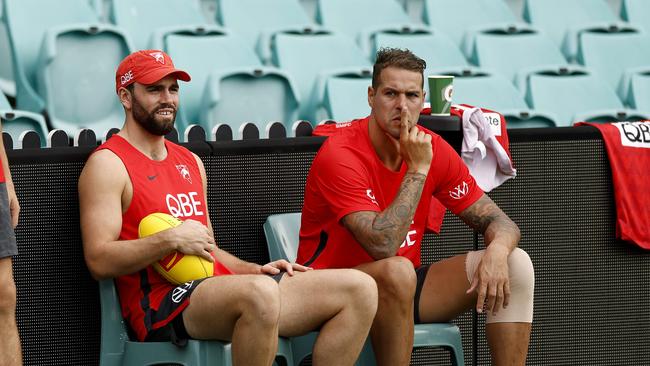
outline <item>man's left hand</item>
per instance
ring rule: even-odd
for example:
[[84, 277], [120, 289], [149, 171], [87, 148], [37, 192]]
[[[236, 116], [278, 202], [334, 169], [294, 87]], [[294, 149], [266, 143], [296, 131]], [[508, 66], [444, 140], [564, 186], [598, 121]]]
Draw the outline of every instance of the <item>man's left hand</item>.
[[468, 294], [474, 291], [478, 294], [476, 306], [476, 311], [482, 314], [483, 310], [490, 311], [495, 314], [502, 308], [506, 308], [509, 302], [510, 293], [508, 263], [507, 261], [509, 254], [508, 248], [493, 241], [487, 248], [475, 273], [470, 287], [467, 291]]
[[295, 271], [303, 272], [314, 269], [310, 267], [306, 267], [296, 263], [290, 263], [283, 259], [268, 263], [261, 267], [260, 271], [264, 274], [269, 274], [273, 275], [277, 274], [281, 272], [285, 272], [292, 277]]

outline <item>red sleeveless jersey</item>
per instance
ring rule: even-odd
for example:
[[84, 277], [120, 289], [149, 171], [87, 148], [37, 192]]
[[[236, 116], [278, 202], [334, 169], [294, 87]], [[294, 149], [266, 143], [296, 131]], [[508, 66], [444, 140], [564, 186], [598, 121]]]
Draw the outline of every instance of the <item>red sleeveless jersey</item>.
[[[161, 161], [155, 161], [146, 156], [119, 135], [115, 135], [97, 149], [108, 149], [117, 155], [126, 167], [133, 189], [133, 195], [130, 205], [122, 217], [122, 228], [119, 240], [130, 240], [138, 238], [138, 226], [142, 218], [154, 212], [167, 213], [182, 220], [192, 219], [207, 225], [207, 209], [200, 170], [194, 156], [186, 149], [166, 140], [167, 157]], [[155, 271], [151, 265], [139, 272], [115, 278], [123, 315], [135, 332], [140, 341], [144, 340], [148, 332], [166, 325], [188, 305], [189, 297], [179, 296], [179, 301], [170, 309], [160, 309], [161, 303], [166, 294], [175, 290], [182, 291], [183, 285], [177, 286], [168, 282]], [[214, 266], [214, 276], [233, 273], [215, 259]]]

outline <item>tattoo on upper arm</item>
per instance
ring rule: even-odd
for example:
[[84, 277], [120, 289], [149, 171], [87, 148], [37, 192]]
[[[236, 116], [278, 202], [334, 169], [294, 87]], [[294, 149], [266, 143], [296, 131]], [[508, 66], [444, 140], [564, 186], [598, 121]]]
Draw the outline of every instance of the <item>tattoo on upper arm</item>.
[[516, 225], [487, 195], [483, 195], [480, 199], [463, 211], [459, 216], [463, 221], [474, 229], [486, 236], [491, 233], [485, 233], [492, 222], [498, 222], [500, 230], [505, 230], [518, 233], [519, 229]]

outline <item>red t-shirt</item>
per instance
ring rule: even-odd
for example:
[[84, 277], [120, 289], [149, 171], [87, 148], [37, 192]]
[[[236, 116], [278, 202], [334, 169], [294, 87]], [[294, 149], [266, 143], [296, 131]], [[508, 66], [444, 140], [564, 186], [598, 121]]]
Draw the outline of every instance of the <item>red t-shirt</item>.
[[[153, 161], [131, 145], [119, 135], [115, 135], [97, 149], [108, 149], [117, 155], [122, 161], [126, 168], [133, 187], [133, 196], [129, 207], [122, 217], [122, 228], [119, 240], [132, 240], [138, 238], [138, 226], [142, 218], [154, 212], [167, 213], [182, 220], [192, 219], [207, 225], [207, 209], [200, 170], [193, 155], [187, 149], [165, 140], [168, 156], [162, 161]], [[138, 272], [118, 277], [116, 281], [123, 315], [135, 332], [140, 341], [144, 340], [149, 331], [164, 326], [176, 316], [189, 304], [189, 297], [184, 297], [168, 309], [160, 309], [161, 302], [167, 293], [178, 287], [166, 280], [155, 271], [151, 265]], [[214, 275], [222, 275], [232, 273], [224, 265], [215, 260], [214, 265]]]
[[[386, 168], [377, 155], [371, 143], [368, 131], [369, 117], [361, 120], [354, 121], [326, 140], [313, 161], [306, 183], [297, 262], [317, 268], [349, 268], [374, 260], [340, 222], [341, 218], [353, 212], [364, 211], [381, 212], [393, 202], [408, 168], [404, 162], [399, 171], [395, 172]], [[477, 185], [460, 157], [440, 136], [418, 125], [422, 131], [432, 136], [433, 159], [412, 224], [397, 254], [411, 260], [417, 268], [420, 264], [420, 247], [432, 198], [436, 198], [453, 212], [459, 213], [480, 198], [483, 193]]]

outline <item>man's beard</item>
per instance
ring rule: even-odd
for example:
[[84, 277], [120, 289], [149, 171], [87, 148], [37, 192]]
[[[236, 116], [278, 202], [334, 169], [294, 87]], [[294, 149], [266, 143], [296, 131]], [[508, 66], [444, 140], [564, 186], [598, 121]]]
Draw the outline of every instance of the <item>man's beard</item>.
[[[134, 120], [148, 132], [154, 135], [160, 136], [164, 136], [173, 130], [176, 114], [176, 108], [170, 104], [162, 104], [156, 108], [150, 113], [147, 112], [133, 95], [132, 110]], [[166, 109], [164, 108], [173, 109], [173, 114], [172, 119], [168, 122], [160, 122], [156, 121], [156, 113], [161, 109]]]

